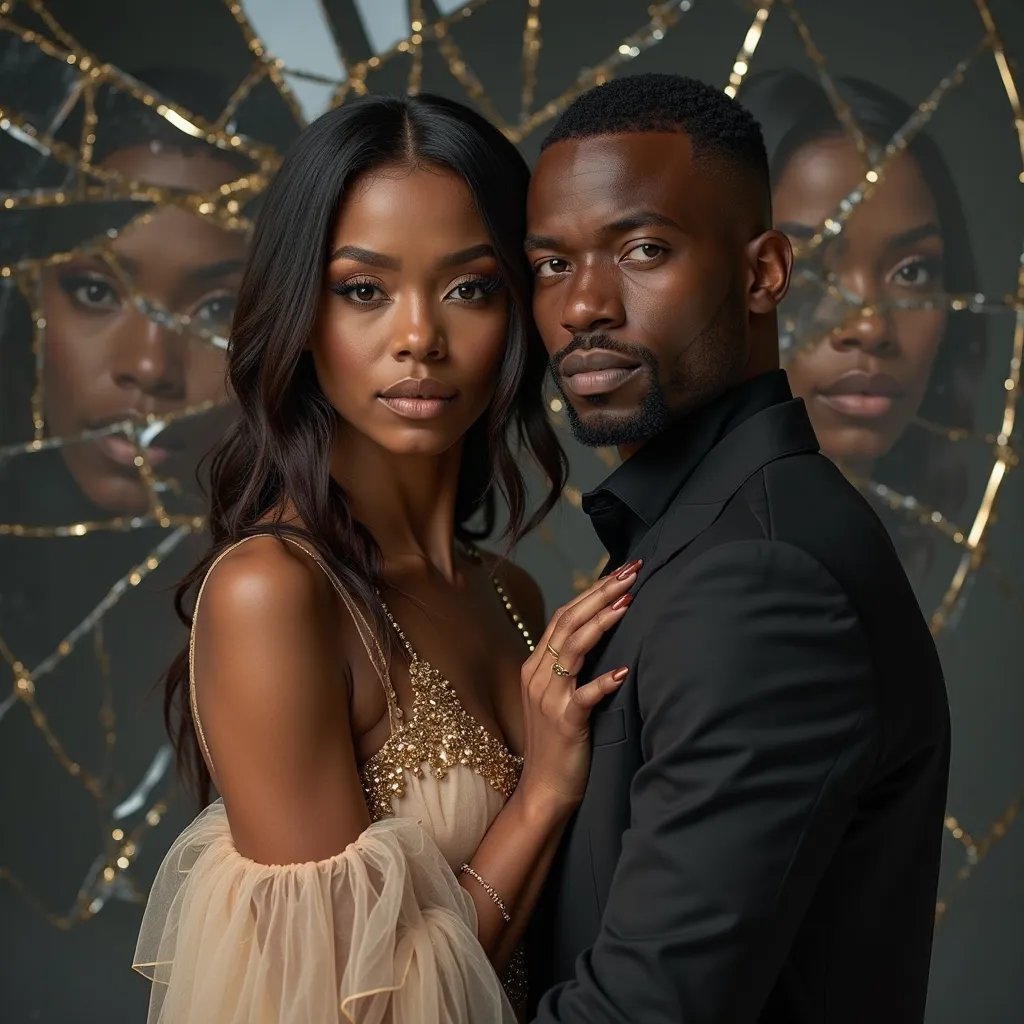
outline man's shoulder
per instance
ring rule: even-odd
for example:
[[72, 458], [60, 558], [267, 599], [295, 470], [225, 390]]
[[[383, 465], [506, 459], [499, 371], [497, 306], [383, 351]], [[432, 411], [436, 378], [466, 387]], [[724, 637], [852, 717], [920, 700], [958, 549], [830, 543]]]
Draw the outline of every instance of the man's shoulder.
[[[674, 564], [674, 577], [687, 565], [712, 558], [745, 561], [753, 578], [763, 571], [762, 556], [773, 565], [817, 564], [845, 590], [860, 590], [896, 582], [913, 601], [905, 573], [883, 523], [863, 496], [826, 457], [814, 452], [804, 452], [777, 459], [758, 468], [721, 507], [708, 510], [708, 522], [692, 540], [674, 552], [668, 560]], [[663, 537], [664, 548], [672, 547], [673, 537]]]
[[809, 453], [781, 459], [762, 468], [758, 478], [748, 481], [744, 489], [746, 499], [753, 503], [760, 501], [764, 509], [763, 519], [769, 537], [801, 547], [821, 561], [831, 563], [833, 554], [841, 552], [868, 561], [868, 566], [883, 570], [902, 570], [892, 542], [884, 525], [865, 497], [828, 458], [818, 453]]

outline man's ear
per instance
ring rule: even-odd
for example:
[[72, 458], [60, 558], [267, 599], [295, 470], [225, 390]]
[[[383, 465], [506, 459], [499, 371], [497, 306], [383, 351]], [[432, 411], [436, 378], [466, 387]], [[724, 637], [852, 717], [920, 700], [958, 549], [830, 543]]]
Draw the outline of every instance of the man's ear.
[[792, 247], [788, 238], [784, 233], [773, 229], [765, 232], [752, 240], [747, 247], [747, 259], [751, 274], [751, 285], [748, 297], [748, 310], [755, 314], [767, 314], [775, 310], [788, 291], [793, 263]]

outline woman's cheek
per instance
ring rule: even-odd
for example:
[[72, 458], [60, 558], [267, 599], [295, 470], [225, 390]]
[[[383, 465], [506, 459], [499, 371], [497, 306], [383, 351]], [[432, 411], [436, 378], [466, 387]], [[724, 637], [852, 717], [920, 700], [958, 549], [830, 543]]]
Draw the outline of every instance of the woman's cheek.
[[944, 311], [920, 310], [908, 310], [897, 314], [896, 333], [899, 346], [913, 373], [913, 389], [919, 400], [923, 399], [934, 362], [946, 328], [947, 316]]

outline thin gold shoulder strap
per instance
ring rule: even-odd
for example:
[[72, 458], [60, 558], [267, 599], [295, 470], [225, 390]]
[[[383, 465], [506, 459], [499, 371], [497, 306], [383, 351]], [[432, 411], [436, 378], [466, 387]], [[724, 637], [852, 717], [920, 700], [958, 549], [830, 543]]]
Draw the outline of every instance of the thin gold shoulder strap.
[[483, 554], [472, 542], [463, 540], [463, 546], [469, 558], [478, 564], [483, 565], [488, 573], [491, 583], [509, 616], [521, 635], [530, 653], [535, 650], [535, 642], [504, 586], [497, 575], [497, 566], [501, 563], [497, 559], [491, 564], [487, 564]]
[[[284, 535], [281, 539], [300, 549], [312, 559], [325, 573], [351, 615], [367, 655], [384, 689], [388, 710], [390, 731], [394, 733], [396, 717], [402, 716], [390, 678], [386, 657], [371, 626], [356, 603], [336, 575], [317, 553], [296, 539]], [[208, 744], [201, 723], [196, 696], [194, 668], [196, 626], [203, 593], [213, 571], [224, 557], [243, 544], [257, 537], [274, 536], [268, 533], [260, 533], [243, 538], [227, 547], [214, 561], [207, 572], [198, 592], [194, 609], [189, 642], [189, 682], [190, 704], [193, 721], [203, 754], [212, 769], [213, 763]]]

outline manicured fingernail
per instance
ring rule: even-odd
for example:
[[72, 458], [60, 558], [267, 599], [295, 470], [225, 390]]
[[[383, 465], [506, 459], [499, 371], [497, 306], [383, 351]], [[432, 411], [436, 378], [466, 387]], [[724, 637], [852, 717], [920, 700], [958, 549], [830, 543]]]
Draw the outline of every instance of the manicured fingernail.
[[625, 594], [610, 605], [611, 610], [616, 611], [626, 608], [633, 600], [632, 595], [628, 594]]
[[616, 575], [616, 579], [621, 580], [625, 580], [631, 575], [635, 574], [643, 564], [642, 560], [636, 560], [636, 561], [629, 563], [620, 570]]
[[613, 681], [618, 682], [622, 681], [627, 675], [629, 671], [628, 667], [624, 667], [613, 672], [611, 677]]

